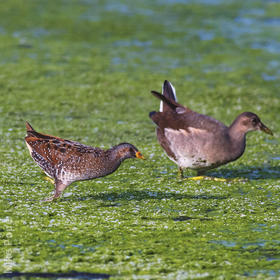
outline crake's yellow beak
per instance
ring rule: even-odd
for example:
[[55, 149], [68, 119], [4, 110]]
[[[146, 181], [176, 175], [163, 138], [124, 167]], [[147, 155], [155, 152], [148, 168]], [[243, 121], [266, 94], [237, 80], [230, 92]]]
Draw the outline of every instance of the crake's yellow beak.
[[136, 152], [136, 157], [140, 159], [144, 159], [143, 160], [145, 159], [143, 155], [142, 156], [141, 152], [137, 151], [139, 152]]

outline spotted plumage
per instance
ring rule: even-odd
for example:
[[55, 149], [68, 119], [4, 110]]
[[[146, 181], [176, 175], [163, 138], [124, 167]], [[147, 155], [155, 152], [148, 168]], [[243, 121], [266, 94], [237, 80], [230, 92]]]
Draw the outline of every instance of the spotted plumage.
[[128, 143], [122, 143], [111, 148], [112, 149], [105, 150], [98, 148], [84, 145], [80, 143], [49, 135], [39, 133], [34, 130], [28, 122], [26, 122], [27, 136], [25, 137], [25, 141], [31, 156], [41, 169], [50, 177], [54, 179], [55, 183], [55, 194], [47, 200], [54, 200], [59, 197], [67, 186], [76, 181], [88, 180], [105, 176], [114, 172], [120, 165], [123, 160], [136, 157], [144, 159], [143, 157], [136, 147]]
[[159, 112], [151, 112], [150, 117], [156, 125], [157, 139], [169, 158], [177, 164], [182, 173], [182, 168], [188, 168], [196, 170], [201, 174], [208, 170], [235, 160], [239, 158], [244, 152], [246, 144], [246, 132], [254, 130], [261, 130], [272, 135], [271, 130], [264, 125], [256, 114], [248, 112], [241, 113], [229, 127], [217, 120], [205, 115], [200, 114], [178, 103], [176, 98], [175, 89], [170, 82], [165, 81], [163, 85], [163, 90], [162, 94], [152, 90], [153, 95], [161, 100], [160, 108]]

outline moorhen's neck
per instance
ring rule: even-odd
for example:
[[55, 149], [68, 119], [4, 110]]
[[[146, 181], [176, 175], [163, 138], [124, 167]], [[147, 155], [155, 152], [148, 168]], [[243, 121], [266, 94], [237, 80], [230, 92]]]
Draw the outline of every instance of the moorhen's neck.
[[239, 157], [242, 155], [245, 149], [246, 145], [246, 136], [247, 130], [240, 123], [239, 119], [237, 118], [231, 125], [229, 128], [228, 133], [230, 138], [231, 144], [231, 150], [234, 155], [234, 157], [238, 158]]
[[239, 117], [237, 117], [230, 126], [229, 129], [229, 134], [230, 138], [235, 140], [236, 141], [243, 141], [243, 138], [244, 140], [247, 132], [248, 132], [246, 127], [245, 127], [241, 125]]

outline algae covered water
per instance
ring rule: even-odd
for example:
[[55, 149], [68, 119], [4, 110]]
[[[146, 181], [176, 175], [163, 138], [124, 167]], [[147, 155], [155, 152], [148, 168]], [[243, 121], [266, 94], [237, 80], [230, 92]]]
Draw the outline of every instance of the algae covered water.
[[[0, 277], [98, 279], [215, 279], [278, 279], [280, 275], [280, 160], [279, 132], [280, 126], [280, 70], [280, 1], [165, 0], [147, 1], [96, 1], [92, 0], [66, 1], [28, 1], [12, 0], [0, 3], [0, 199]], [[160, 90], [164, 79], [171, 81], [176, 88], [179, 102], [198, 112], [209, 115], [229, 125], [238, 114], [244, 111], [254, 111], [274, 133], [274, 137], [260, 133], [248, 134], [245, 154], [237, 161], [208, 172], [209, 176], [242, 180], [225, 182], [177, 180], [177, 167], [165, 155], [156, 140], [155, 128], [148, 116], [149, 111], [158, 110], [159, 102], [150, 94], [151, 90]], [[121, 142], [133, 143], [144, 155], [147, 161], [128, 160], [113, 174], [95, 180], [75, 183], [67, 188], [62, 199], [55, 203], [40, 203], [42, 199], [52, 192], [53, 186], [43, 179], [42, 173], [32, 160], [24, 142], [26, 120], [38, 131], [106, 149]]]

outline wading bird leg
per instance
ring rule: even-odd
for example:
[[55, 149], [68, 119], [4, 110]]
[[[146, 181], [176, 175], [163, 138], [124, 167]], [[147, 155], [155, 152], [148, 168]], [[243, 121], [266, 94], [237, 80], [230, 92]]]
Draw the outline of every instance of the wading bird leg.
[[183, 179], [184, 178], [183, 174], [183, 170], [180, 166], [178, 169], [178, 177], [179, 179]]
[[57, 180], [55, 182], [55, 190], [54, 194], [50, 197], [47, 198], [42, 201], [46, 202], [50, 202], [60, 198], [61, 195], [65, 189], [69, 184], [62, 183], [61, 181]]

